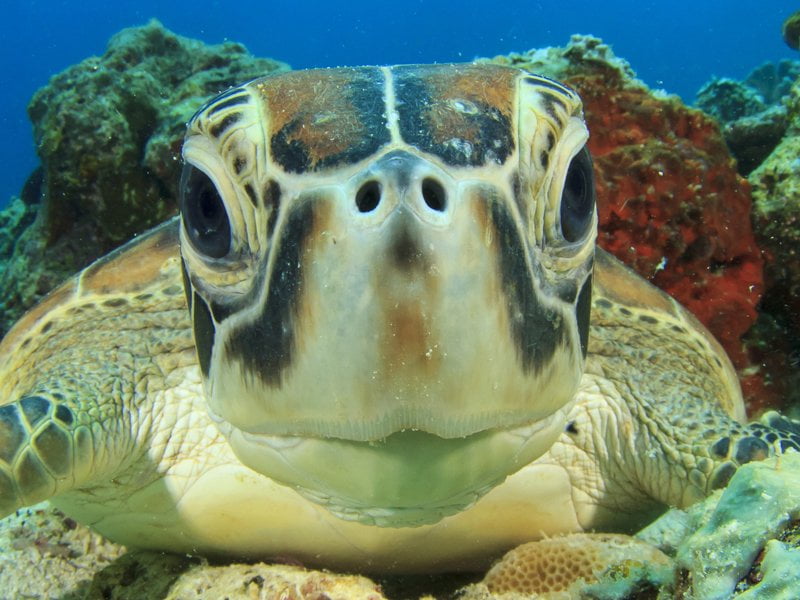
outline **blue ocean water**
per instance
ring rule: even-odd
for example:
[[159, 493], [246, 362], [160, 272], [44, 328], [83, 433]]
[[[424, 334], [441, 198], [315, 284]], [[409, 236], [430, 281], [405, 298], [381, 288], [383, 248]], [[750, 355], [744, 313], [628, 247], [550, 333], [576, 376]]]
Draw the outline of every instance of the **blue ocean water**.
[[5, 136], [0, 148], [0, 205], [18, 191], [37, 161], [25, 108], [33, 92], [53, 74], [89, 56], [102, 54], [108, 38], [123, 27], [144, 24], [153, 16], [175, 32], [214, 44], [228, 39], [244, 43], [253, 54], [283, 60], [295, 68], [365, 64], [468, 61], [477, 56], [488, 56], [566, 43], [572, 33], [594, 34], [611, 44], [617, 55], [626, 58], [646, 84], [675, 93], [691, 103], [698, 88], [713, 75], [741, 78], [764, 61], [800, 57], [783, 43], [780, 33], [782, 21], [799, 6], [786, 0], [762, 0], [759, 4], [737, 0], [700, 0], [646, 1], [494, 2], [427, 0], [406, 0], [400, 3], [357, 0], [334, 2], [273, 0], [268, 2], [176, 0], [161, 2], [143, 0], [133, 3], [99, 1], [12, 0], [4, 9], [4, 26], [0, 31], [0, 66], [4, 75], [0, 120]]

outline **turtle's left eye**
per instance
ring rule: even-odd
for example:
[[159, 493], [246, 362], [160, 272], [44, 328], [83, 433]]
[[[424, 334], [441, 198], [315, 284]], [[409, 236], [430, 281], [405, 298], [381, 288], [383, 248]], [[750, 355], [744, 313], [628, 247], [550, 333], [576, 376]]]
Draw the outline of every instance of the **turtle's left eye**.
[[567, 242], [576, 242], [583, 239], [592, 223], [595, 205], [595, 191], [592, 162], [588, 149], [585, 147], [573, 157], [565, 178], [560, 206], [560, 219], [562, 235]]
[[201, 170], [187, 164], [182, 175], [180, 207], [183, 221], [189, 239], [196, 250], [211, 258], [222, 258], [229, 253], [231, 245], [231, 226], [224, 203], [213, 181]]

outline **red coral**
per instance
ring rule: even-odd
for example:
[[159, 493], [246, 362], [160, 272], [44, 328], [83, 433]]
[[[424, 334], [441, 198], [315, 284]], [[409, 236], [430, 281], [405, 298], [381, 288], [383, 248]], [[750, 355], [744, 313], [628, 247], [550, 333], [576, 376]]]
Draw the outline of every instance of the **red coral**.
[[756, 307], [763, 290], [762, 259], [751, 228], [750, 211], [751, 200], [748, 182], [739, 176], [716, 123], [699, 111], [687, 108], [676, 98], [658, 98], [645, 88], [600, 74], [575, 75], [567, 81], [582, 95], [591, 136], [589, 146], [594, 156], [598, 187], [600, 225], [599, 244], [687, 306], [720, 341], [739, 369], [749, 365], [741, 339], [756, 319]]

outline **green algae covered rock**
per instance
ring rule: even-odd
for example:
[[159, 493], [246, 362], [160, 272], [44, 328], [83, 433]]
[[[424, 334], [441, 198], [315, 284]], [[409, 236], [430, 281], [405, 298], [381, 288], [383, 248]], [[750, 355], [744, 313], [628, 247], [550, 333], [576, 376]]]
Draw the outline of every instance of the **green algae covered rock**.
[[[781, 351], [789, 357], [800, 352], [800, 78], [793, 86], [785, 101], [789, 122], [786, 133], [777, 146], [758, 168], [748, 176], [753, 198], [753, 221], [759, 245], [765, 254], [765, 293], [762, 309], [768, 318], [760, 319], [758, 331], [754, 332], [753, 349], [760, 353], [762, 362], [775, 360], [776, 340], [784, 339], [787, 347]], [[787, 359], [777, 359], [779, 377], [785, 379], [788, 397], [797, 402], [798, 395], [795, 391], [800, 380], [797, 369], [786, 369]]]
[[[41, 205], [36, 219], [18, 239], [2, 275], [0, 298], [0, 329], [3, 333], [21, 312], [60, 281], [94, 259], [175, 213], [180, 167], [180, 150], [186, 122], [205, 100], [235, 84], [289, 67], [276, 61], [252, 57], [241, 44], [229, 42], [212, 46], [176, 35], [153, 20], [147, 26], [125, 29], [112, 38], [104, 55], [90, 58], [52, 77], [48, 85], [36, 92], [28, 107], [38, 154], [41, 160]], [[0, 216], [0, 227], [14, 216]]]

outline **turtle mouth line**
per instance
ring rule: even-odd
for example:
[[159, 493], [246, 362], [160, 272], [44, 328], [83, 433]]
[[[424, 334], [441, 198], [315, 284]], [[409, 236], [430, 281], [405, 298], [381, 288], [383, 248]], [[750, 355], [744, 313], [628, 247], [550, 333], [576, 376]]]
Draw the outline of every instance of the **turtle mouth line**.
[[408, 429], [395, 432], [381, 440], [369, 441], [314, 436], [276, 435], [247, 432], [219, 418], [214, 419], [241, 462], [255, 471], [295, 490], [306, 499], [324, 507], [340, 518], [378, 526], [401, 527], [434, 523], [468, 507], [511, 474], [543, 455], [564, 430], [571, 403], [547, 417], [515, 427], [489, 429], [460, 437], [446, 438], [418, 430]]
[[280, 452], [295, 449], [309, 440], [319, 440], [369, 446], [379, 445], [396, 436], [411, 435], [420, 435], [431, 436], [445, 443], [449, 440], [460, 441], [487, 434], [500, 434], [517, 439], [519, 443], [525, 442], [551, 426], [553, 418], [566, 413], [566, 409], [562, 409], [544, 418], [535, 419], [521, 425], [505, 426], [496, 426], [455, 437], [447, 437], [419, 428], [413, 427], [401, 428], [377, 439], [360, 439], [328, 435], [298, 434], [273, 434], [256, 431], [250, 431], [237, 426], [209, 410], [209, 415], [211, 419], [225, 436], [230, 439], [231, 435], [236, 434], [251, 444], [261, 445]]

